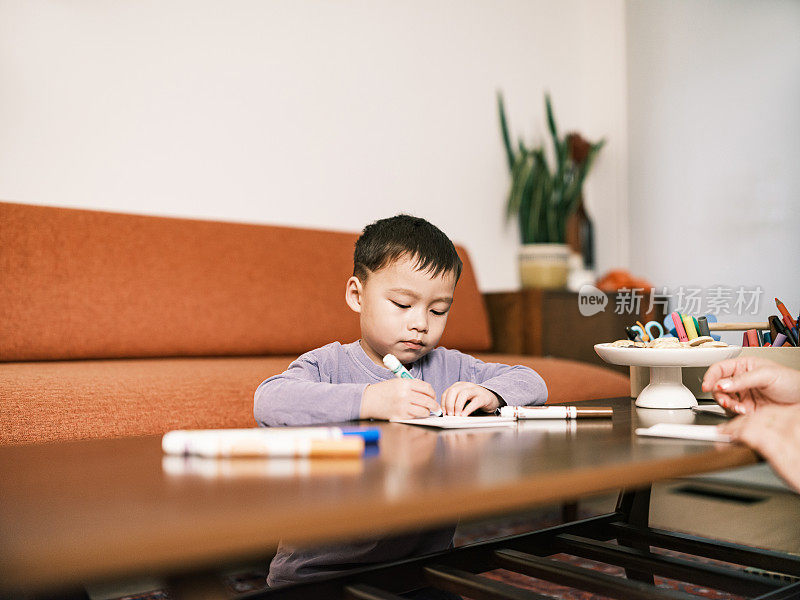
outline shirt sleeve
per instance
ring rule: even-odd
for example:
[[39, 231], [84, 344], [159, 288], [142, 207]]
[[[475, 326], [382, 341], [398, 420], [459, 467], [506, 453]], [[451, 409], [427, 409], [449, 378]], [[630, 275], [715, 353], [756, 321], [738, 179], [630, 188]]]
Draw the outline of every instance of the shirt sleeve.
[[312, 351], [296, 359], [284, 373], [269, 378], [260, 384], [255, 393], [254, 400], [254, 416], [260, 426], [301, 426], [314, 424], [342, 422], [359, 419], [362, 395], [367, 384], [353, 383], [334, 384], [323, 381], [318, 358]]
[[463, 356], [469, 356], [472, 375], [472, 381], [488, 389], [498, 395], [506, 405], [514, 406], [533, 405], [540, 405], [545, 403], [548, 397], [547, 387], [541, 376], [531, 368], [519, 365], [511, 366], [499, 363], [488, 363], [467, 355]]

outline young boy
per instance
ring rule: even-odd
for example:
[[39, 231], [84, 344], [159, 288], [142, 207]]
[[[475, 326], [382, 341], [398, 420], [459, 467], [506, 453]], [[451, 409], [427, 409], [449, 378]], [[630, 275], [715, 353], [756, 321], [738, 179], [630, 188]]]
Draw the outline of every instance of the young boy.
[[[447, 416], [494, 412], [502, 405], [544, 404], [548, 395], [545, 383], [536, 372], [526, 367], [484, 362], [455, 350], [437, 347], [445, 327], [462, 264], [450, 239], [440, 230], [423, 219], [403, 214], [367, 225], [355, 246], [353, 275], [346, 283], [346, 303], [360, 316], [361, 340], [343, 345], [337, 341], [300, 356], [284, 373], [265, 380], [255, 392], [255, 417], [261, 426], [294, 426], [361, 419], [423, 418], [440, 408]], [[333, 574], [365, 564], [392, 561], [451, 548], [455, 526], [446, 529], [304, 550], [281, 546], [270, 566], [268, 582], [271, 586], [302, 581], [315, 576]], [[382, 364], [385, 354], [394, 354], [409, 370], [415, 379], [398, 379]]]

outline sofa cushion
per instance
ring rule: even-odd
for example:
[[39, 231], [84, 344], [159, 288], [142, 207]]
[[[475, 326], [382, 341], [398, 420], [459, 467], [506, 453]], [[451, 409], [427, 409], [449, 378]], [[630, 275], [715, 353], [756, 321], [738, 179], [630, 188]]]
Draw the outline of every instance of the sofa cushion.
[[[295, 228], [144, 216], [5, 203], [0, 203], [0, 344], [0, 361], [191, 356], [297, 355], [335, 339], [347, 342], [359, 338], [358, 318], [344, 302], [345, 283], [353, 270], [352, 253], [357, 234]], [[487, 350], [491, 344], [485, 307], [466, 253], [458, 249], [465, 265], [442, 344], [466, 350]]]
[[564, 359], [516, 355], [494, 354], [478, 354], [474, 355], [481, 360], [515, 365], [519, 364], [533, 368], [542, 376], [548, 387], [548, 404], [626, 396], [630, 395], [630, 379], [613, 370], [583, 362]]
[[[294, 357], [196, 358], [67, 361], [0, 363], [0, 379], [3, 383], [0, 417], [0, 445], [160, 434], [176, 428], [230, 428], [255, 426], [253, 414], [253, 394], [261, 381], [286, 369]], [[628, 378], [603, 368], [568, 360], [490, 354], [478, 356], [483, 360], [530, 366], [540, 372], [550, 389], [550, 402], [628, 395]]]
[[254, 426], [253, 397], [255, 389], [265, 378], [286, 369], [294, 357], [220, 358], [105, 360], [10, 363], [0, 364], [0, 378], [3, 382], [3, 409], [0, 413], [1, 444], [7, 444], [159, 434], [175, 428], [229, 428]]

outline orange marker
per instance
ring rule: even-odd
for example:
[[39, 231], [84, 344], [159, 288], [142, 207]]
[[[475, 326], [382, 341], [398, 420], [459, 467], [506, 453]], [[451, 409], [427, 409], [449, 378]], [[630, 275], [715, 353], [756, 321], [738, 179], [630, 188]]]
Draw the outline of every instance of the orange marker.
[[785, 323], [787, 319], [792, 325], [787, 324], [790, 328], [794, 327], [795, 328], [797, 327], [797, 323], [792, 317], [790, 313], [783, 303], [779, 299], [775, 298], [776, 305], [778, 309], [781, 313], [784, 318]]

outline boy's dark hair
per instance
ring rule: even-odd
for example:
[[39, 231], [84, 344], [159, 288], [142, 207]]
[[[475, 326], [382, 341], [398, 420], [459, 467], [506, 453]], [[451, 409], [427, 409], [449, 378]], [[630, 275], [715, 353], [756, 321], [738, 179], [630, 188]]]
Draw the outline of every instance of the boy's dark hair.
[[419, 270], [429, 272], [432, 277], [445, 273], [452, 272], [458, 282], [462, 268], [462, 263], [451, 240], [438, 228], [424, 219], [404, 214], [379, 220], [366, 226], [355, 245], [353, 275], [359, 278], [362, 282], [366, 281], [369, 272], [374, 272], [386, 266], [405, 255], [415, 262]]

